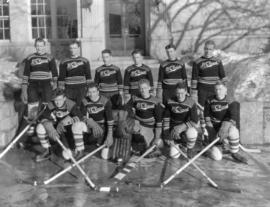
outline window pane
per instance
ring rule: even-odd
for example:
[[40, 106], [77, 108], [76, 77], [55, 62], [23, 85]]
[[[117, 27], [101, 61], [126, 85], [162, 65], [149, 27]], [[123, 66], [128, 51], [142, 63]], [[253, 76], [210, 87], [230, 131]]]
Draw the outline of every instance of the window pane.
[[3, 27], [3, 20], [0, 20], [0, 29], [4, 28]]
[[36, 0], [31, 0], [31, 4], [35, 4], [36, 2]]
[[4, 26], [5, 28], [9, 28], [9, 20], [4, 20]]
[[4, 32], [5, 39], [10, 39], [10, 30], [9, 29], [5, 29]]
[[37, 18], [36, 17], [32, 17], [32, 27], [37, 27]]
[[43, 3], [43, 0], [38, 0], [38, 3], [41, 4]]
[[45, 6], [45, 14], [48, 15], [50, 14], [50, 6], [51, 5], [47, 4]]
[[36, 15], [37, 14], [36, 5], [31, 5], [31, 13], [32, 15]]
[[38, 33], [36, 28], [33, 28], [32, 31], [32, 36], [34, 39], [38, 37]]
[[43, 38], [45, 38], [46, 37], [45, 32], [45, 28], [40, 28], [39, 31], [39, 36]]
[[3, 32], [3, 30], [0, 30], [0, 39], [4, 39]]
[[0, 16], [3, 16], [3, 13], [2, 10], [3, 12], [2, 7], [0, 4]]
[[40, 15], [44, 14], [43, 7], [43, 5], [38, 5], [38, 10], [37, 14]]
[[3, 8], [3, 15], [5, 16], [9, 16], [9, 6], [8, 5], [4, 5]]
[[37, 20], [40, 20], [38, 22], [38, 26], [41, 27], [45, 27], [45, 18], [41, 17]]
[[51, 27], [47, 27], [46, 32], [46, 36], [47, 38], [51, 38], [52, 30], [51, 32]]

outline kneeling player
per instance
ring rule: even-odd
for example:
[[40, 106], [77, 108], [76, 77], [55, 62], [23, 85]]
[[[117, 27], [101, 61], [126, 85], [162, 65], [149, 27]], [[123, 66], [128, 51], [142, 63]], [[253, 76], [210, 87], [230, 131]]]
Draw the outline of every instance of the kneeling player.
[[[228, 143], [231, 155], [236, 161], [240, 162], [247, 163], [246, 158], [242, 156], [238, 153], [239, 151], [239, 131], [236, 127], [237, 118], [238, 112], [237, 102], [229, 100], [227, 96], [227, 89], [225, 85], [220, 81], [215, 84], [215, 96], [210, 97], [206, 102], [204, 111], [204, 115], [205, 119], [207, 132], [208, 132], [210, 141], [214, 140], [216, 136], [220, 136], [220, 143], [224, 144]], [[222, 160], [222, 153], [217, 147], [213, 147], [210, 151], [210, 156], [215, 160]]]
[[105, 137], [105, 143], [109, 148], [113, 143], [112, 129], [113, 127], [112, 108], [111, 101], [106, 98], [106, 97], [99, 94], [99, 90], [97, 85], [92, 82], [88, 86], [86, 97], [82, 101], [81, 111], [83, 116], [83, 121], [75, 123], [72, 127], [72, 131], [75, 139], [80, 141], [79, 151], [81, 155], [85, 147], [83, 137], [84, 133], [90, 134], [90, 138], [85, 141], [90, 142], [95, 142], [99, 145], [103, 143]]
[[[68, 145], [65, 135], [69, 131], [71, 136], [71, 126], [75, 123], [80, 121], [81, 114], [78, 108], [74, 102], [66, 98], [64, 91], [65, 90], [57, 89], [53, 92], [53, 101], [49, 102], [49, 103], [41, 118], [41, 122], [37, 125], [36, 129], [37, 135], [40, 141], [42, 147], [45, 149], [44, 152], [36, 157], [36, 161], [39, 162], [49, 159], [51, 153], [50, 148], [51, 146], [48, 138], [53, 139], [51, 140], [56, 140], [56, 138], [62, 138], [64, 143]], [[78, 143], [79, 144], [77, 140], [75, 140], [76, 151], [79, 147]]]
[[[128, 107], [131, 107], [135, 114], [135, 119], [139, 126], [138, 129], [133, 138], [139, 142], [144, 142], [144, 149], [140, 150], [142, 152], [146, 148], [153, 144], [161, 145], [161, 134], [162, 124], [163, 106], [158, 99], [154, 97], [150, 94], [151, 86], [149, 80], [143, 79], [138, 82], [139, 86], [140, 96], [133, 96], [127, 103]], [[152, 156], [161, 154], [157, 151], [151, 154], [154, 155]]]
[[170, 142], [185, 142], [187, 147], [187, 154], [189, 158], [193, 157], [194, 153], [194, 148], [198, 134], [198, 122], [197, 107], [195, 102], [191, 98], [187, 96], [187, 89], [185, 83], [177, 83], [175, 91], [175, 96], [168, 100], [165, 106], [164, 119], [164, 123], [163, 128], [164, 138], [167, 144], [172, 148], [175, 148]]

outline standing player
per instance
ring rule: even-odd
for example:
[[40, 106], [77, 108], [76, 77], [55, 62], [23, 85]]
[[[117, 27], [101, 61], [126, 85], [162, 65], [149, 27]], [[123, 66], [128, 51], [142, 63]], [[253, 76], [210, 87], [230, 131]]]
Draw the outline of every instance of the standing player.
[[[49, 100], [51, 102], [52, 90], [57, 87], [57, 80], [58, 74], [55, 59], [50, 55], [46, 51], [46, 44], [45, 40], [41, 38], [37, 38], [35, 41], [35, 46], [36, 52], [28, 56], [25, 60], [25, 66], [23, 75], [22, 88], [22, 100], [24, 103], [28, 103], [27, 107], [27, 111], [26, 111], [28, 119], [34, 119], [37, 113], [40, 103], [44, 104], [48, 104]], [[34, 134], [34, 126], [31, 126], [28, 131], [26, 135], [30, 136]], [[20, 128], [24, 128], [27, 123], [24, 120]], [[26, 137], [20, 140], [23, 147], [23, 142], [25, 141]]]
[[135, 114], [135, 119], [139, 124], [138, 130], [134, 137], [136, 139], [144, 142], [146, 148], [153, 144], [160, 144], [161, 140], [162, 122], [163, 110], [163, 106], [158, 99], [152, 96], [150, 92], [151, 88], [149, 80], [145, 79], [142, 79], [138, 82], [140, 94], [137, 96], [132, 96], [128, 103], [127, 102], [128, 107], [132, 108]]
[[91, 79], [90, 65], [88, 59], [84, 58], [79, 55], [80, 51], [80, 43], [76, 41], [70, 43], [69, 48], [70, 54], [70, 58], [68, 58], [64, 60], [60, 63], [60, 72], [58, 82], [58, 87], [62, 89], [65, 89], [66, 93], [66, 96], [70, 99], [76, 102], [77, 105], [80, 106], [81, 102], [85, 95], [85, 91], [86, 85], [90, 83]]
[[[36, 156], [36, 162], [40, 162], [49, 159], [51, 155], [50, 144], [49, 139], [56, 140], [56, 138], [62, 138], [64, 142], [68, 145], [65, 135], [72, 135], [71, 130], [71, 126], [76, 122], [80, 121], [81, 114], [78, 108], [74, 102], [66, 98], [64, 91], [60, 89], [53, 90], [53, 101], [49, 102], [47, 107], [41, 118], [41, 122], [37, 125], [36, 129], [37, 135], [40, 141], [41, 145], [44, 149], [44, 152], [41, 154]], [[74, 140], [75, 144], [76, 150], [77, 155], [80, 148], [80, 140]], [[68, 147], [70, 146], [65, 146]]]
[[106, 49], [102, 51], [102, 57], [104, 64], [96, 69], [95, 76], [95, 82], [99, 87], [100, 94], [106, 96], [107, 98], [111, 98], [113, 96], [117, 94], [123, 95], [123, 88], [122, 77], [120, 69], [116, 66], [112, 64], [111, 65], [112, 54], [111, 50], [107, 49]]
[[[177, 83], [175, 91], [175, 95], [171, 99], [167, 100], [163, 119], [164, 121], [163, 128], [164, 138], [166, 142], [170, 145], [171, 142], [177, 142], [181, 141], [182, 143], [186, 143], [187, 149], [187, 154], [189, 158], [193, 157], [194, 153], [194, 148], [198, 134], [198, 121], [197, 106], [194, 100], [187, 96], [187, 87], [185, 83]], [[173, 146], [170, 147], [173, 148]]]
[[[239, 111], [238, 110], [237, 102], [229, 100], [227, 96], [227, 89], [223, 82], [220, 81], [215, 84], [215, 95], [207, 99], [204, 111], [204, 115], [206, 124], [206, 128], [208, 132], [209, 136], [209, 141], [213, 141], [217, 135], [220, 137], [220, 143], [224, 144], [226, 141], [229, 145], [231, 155], [236, 161], [240, 162], [247, 163], [247, 159], [239, 154], [239, 131], [236, 127], [237, 120]], [[218, 160], [222, 158], [222, 154], [215, 146], [210, 150], [210, 154], [213, 159]]]
[[205, 42], [204, 49], [204, 56], [201, 57], [194, 62], [192, 70], [191, 90], [191, 94], [196, 102], [198, 98], [198, 102], [202, 108], [203, 107], [204, 107], [206, 99], [211, 96], [215, 94], [215, 86], [214, 88], [215, 83], [219, 80], [223, 81], [227, 81], [226, 80], [225, 74], [223, 66], [222, 61], [213, 56], [213, 52], [215, 48], [215, 42], [211, 40]]
[[157, 97], [161, 100], [163, 100], [163, 103], [170, 98], [175, 95], [175, 91], [176, 85], [178, 82], [182, 82], [186, 84], [187, 86], [187, 77], [186, 73], [185, 64], [181, 61], [177, 59], [176, 54], [176, 47], [172, 44], [168, 44], [165, 48], [168, 58], [168, 59], [160, 64], [158, 79], [157, 92]]
[[88, 86], [86, 97], [82, 101], [82, 105], [81, 109], [83, 117], [83, 122], [79, 122], [74, 124], [72, 128], [73, 133], [75, 140], [81, 140], [80, 149], [82, 152], [84, 149], [84, 144], [83, 137], [84, 133], [88, 133], [91, 135], [88, 141], [91, 142], [97, 142], [100, 146], [105, 140], [105, 144], [109, 147], [113, 144], [113, 135], [112, 133], [113, 127], [112, 106], [111, 101], [104, 96], [100, 95], [98, 87], [95, 83], [91, 82]]
[[140, 93], [138, 85], [138, 83], [141, 79], [145, 79], [149, 80], [150, 86], [152, 92], [153, 84], [153, 78], [152, 73], [150, 68], [144, 64], [143, 65], [143, 60], [142, 51], [138, 49], [135, 49], [132, 53], [132, 59], [133, 57], [134, 64], [126, 68], [124, 76], [124, 93], [126, 97], [129, 97], [133, 95], [139, 95]]

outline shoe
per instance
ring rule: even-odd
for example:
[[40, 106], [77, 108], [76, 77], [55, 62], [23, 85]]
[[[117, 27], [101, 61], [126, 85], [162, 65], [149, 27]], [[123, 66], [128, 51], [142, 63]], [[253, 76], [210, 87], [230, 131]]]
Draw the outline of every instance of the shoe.
[[74, 160], [78, 160], [81, 159], [84, 155], [84, 151], [82, 150], [78, 151], [76, 151], [75, 154], [74, 158], [76, 159]]
[[37, 162], [41, 162], [47, 160], [51, 157], [51, 154], [50, 149], [46, 149], [42, 154], [36, 156], [35, 161]]
[[187, 156], [190, 160], [191, 159], [195, 156], [196, 152], [193, 148], [191, 149], [187, 149]]
[[246, 158], [238, 153], [232, 153], [231, 155], [233, 159], [237, 161], [238, 162], [246, 164], [248, 164], [248, 162]]

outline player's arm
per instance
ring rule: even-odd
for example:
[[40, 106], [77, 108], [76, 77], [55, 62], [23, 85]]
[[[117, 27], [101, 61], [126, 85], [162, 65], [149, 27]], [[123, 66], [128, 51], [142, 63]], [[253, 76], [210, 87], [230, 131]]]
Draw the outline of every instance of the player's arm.
[[157, 103], [155, 107], [155, 139], [154, 143], [157, 144], [158, 144], [159, 140], [161, 139], [162, 127], [163, 116], [164, 108], [163, 104], [159, 103]]
[[128, 70], [126, 68], [124, 75], [124, 91], [123, 91], [125, 95], [128, 95], [129, 94], [130, 84], [129, 86], [130, 78], [130, 74]]
[[123, 94], [123, 82], [122, 75], [120, 69], [121, 68], [117, 68], [117, 81], [118, 89], [120, 94]]
[[224, 67], [222, 63], [222, 61], [220, 61], [219, 64], [219, 76], [220, 80], [226, 83], [227, 81], [226, 75], [225, 72]]
[[158, 97], [161, 101], [162, 97], [162, 84], [164, 77], [163, 68], [161, 64], [160, 64], [158, 76], [158, 80], [156, 93], [157, 99]]
[[85, 73], [86, 82], [88, 85], [91, 81], [91, 71], [90, 64], [88, 60], [85, 61], [85, 65], [84, 69], [85, 69], [84, 73]]
[[191, 86], [191, 94], [194, 100], [197, 101], [198, 93], [197, 86], [199, 77], [198, 66], [196, 62], [193, 63], [192, 71]]
[[66, 63], [65, 65], [62, 61], [59, 66], [59, 74], [58, 83], [58, 87], [62, 89], [65, 89], [65, 85], [66, 71]]
[[52, 74], [52, 78], [55, 83], [57, 82], [58, 74], [56, 62], [55, 58], [51, 58], [50, 63], [49, 61], [49, 66]]
[[94, 81], [98, 86], [100, 82], [100, 74], [96, 68], [95, 73]]
[[181, 73], [182, 78], [184, 83], [186, 84], [187, 90], [189, 93], [189, 90], [187, 76], [185, 65], [183, 62]]
[[199, 119], [197, 110], [197, 106], [195, 102], [190, 109], [189, 114], [190, 112], [189, 121], [188, 125], [191, 125], [191, 127], [195, 127], [196, 129], [198, 127]]
[[206, 126], [211, 127], [213, 127], [213, 125], [211, 121], [211, 108], [209, 100], [207, 100], [205, 104], [204, 111], [204, 118]]
[[153, 88], [154, 86], [153, 81], [153, 77], [152, 72], [150, 67], [148, 67], [147, 76], [148, 79], [150, 83], [151, 88], [150, 92], [153, 93]]

